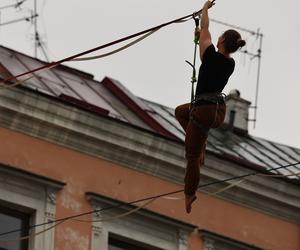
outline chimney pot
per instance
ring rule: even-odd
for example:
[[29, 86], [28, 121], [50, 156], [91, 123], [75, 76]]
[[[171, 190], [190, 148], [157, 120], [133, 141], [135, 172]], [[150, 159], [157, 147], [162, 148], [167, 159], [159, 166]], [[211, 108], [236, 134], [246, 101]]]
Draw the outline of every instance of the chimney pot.
[[228, 96], [226, 98], [226, 114], [224, 124], [227, 128], [243, 132], [244, 133], [248, 133], [248, 126], [249, 108], [251, 104], [251, 102], [242, 98], [241, 99], [241, 94], [239, 90], [235, 89], [230, 91]]

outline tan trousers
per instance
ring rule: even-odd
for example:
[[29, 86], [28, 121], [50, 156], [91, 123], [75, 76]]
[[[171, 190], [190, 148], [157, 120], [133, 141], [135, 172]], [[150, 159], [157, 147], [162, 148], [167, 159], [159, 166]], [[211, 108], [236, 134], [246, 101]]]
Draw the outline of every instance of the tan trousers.
[[[198, 106], [193, 108], [191, 112], [193, 119], [190, 119], [190, 103], [178, 106], [175, 110], [175, 114], [176, 118], [186, 133], [185, 142], [185, 155], [187, 163], [184, 181], [185, 185], [184, 191], [186, 195], [194, 195], [196, 192], [199, 184], [200, 178], [200, 168], [204, 163], [206, 144], [208, 134], [202, 128], [197, 125], [197, 123], [203, 125], [207, 128], [216, 128], [220, 126], [224, 122], [226, 110], [226, 106], [224, 103], [220, 104], [208, 104]], [[196, 122], [192, 121], [195, 120]]]

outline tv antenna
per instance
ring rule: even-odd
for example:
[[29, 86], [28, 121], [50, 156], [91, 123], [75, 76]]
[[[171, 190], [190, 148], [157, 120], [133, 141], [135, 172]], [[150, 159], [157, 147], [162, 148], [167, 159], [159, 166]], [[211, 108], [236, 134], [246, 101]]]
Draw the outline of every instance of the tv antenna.
[[17, 3], [3, 6], [0, 7], [0, 10], [12, 8], [17, 8], [21, 6], [25, 1], [26, 1], [28, 0], [24, 0], [20, 1], [17, 1]]
[[[0, 22], [0, 26], [3, 26], [12, 24], [23, 21], [31, 21], [37, 17], [38, 15], [35, 13], [30, 16], [17, 19], [12, 20], [5, 22]], [[1, 16], [1, 11], [12, 8], [18, 9], [17, 8], [21, 9], [21, 6], [28, 0], [21, 0], [23, 1], [18, 1], [14, 4], [4, 5], [6, 6], [0, 6], [0, 14]]]
[[[24, 21], [30, 22], [33, 24], [34, 32], [34, 39], [33, 37], [34, 43], [34, 57], [36, 57], [36, 59], [38, 55], [38, 51], [39, 47], [41, 49], [43, 54], [47, 61], [49, 61], [49, 59], [44, 48], [43, 47], [43, 43], [39, 34], [38, 29], [37, 17], [40, 15], [38, 15], [37, 6], [37, 0], [33, 0], [33, 10], [31, 10], [31, 15], [29, 16], [4, 22], [1, 22], [1, 19], [0, 22], [0, 26], [4, 26]], [[21, 10], [21, 6], [28, 0], [18, 0], [15, 4], [11, 4], [3, 6], [0, 6], [0, 18], [1, 16], [1, 10], [4, 10], [12, 8], [20, 8]]]
[[260, 83], [261, 65], [262, 44], [263, 35], [260, 31], [259, 29], [255, 31], [241, 27], [227, 23], [213, 19], [210, 19], [211, 21], [231, 28], [248, 33], [254, 36], [256, 36], [256, 39], [259, 39], [259, 47], [257, 51], [256, 52], [252, 52], [247, 50], [240, 50], [239, 52], [243, 53], [252, 57], [252, 59], [256, 58], [258, 59], [257, 68], [256, 85], [254, 106], [250, 107], [254, 109], [254, 116], [252, 119], [248, 119], [248, 121], [253, 122], [253, 128], [255, 129], [257, 119], [258, 99], [259, 87]]

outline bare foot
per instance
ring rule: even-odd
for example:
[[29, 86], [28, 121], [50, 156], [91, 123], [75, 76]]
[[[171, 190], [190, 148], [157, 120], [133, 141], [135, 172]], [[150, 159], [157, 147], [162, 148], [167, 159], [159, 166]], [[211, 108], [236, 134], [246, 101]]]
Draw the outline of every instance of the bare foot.
[[189, 213], [191, 212], [192, 207], [192, 203], [197, 199], [196, 195], [185, 195], [185, 202], [186, 212]]

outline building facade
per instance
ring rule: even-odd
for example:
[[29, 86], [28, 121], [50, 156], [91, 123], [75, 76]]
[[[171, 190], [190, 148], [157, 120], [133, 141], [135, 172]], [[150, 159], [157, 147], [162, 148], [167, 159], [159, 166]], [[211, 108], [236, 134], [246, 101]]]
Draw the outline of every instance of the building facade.
[[[118, 81], [105, 77], [101, 82], [94, 80], [92, 75], [64, 66], [38, 72], [20, 86], [0, 88], [0, 249], [19, 250], [145, 250], [251, 250], [255, 249], [282, 250], [300, 250], [300, 183], [299, 179], [300, 165], [292, 165], [300, 161], [300, 149], [294, 148], [249, 135], [247, 127], [249, 102], [241, 98], [238, 92], [232, 92], [227, 99], [227, 116], [223, 128], [210, 131], [205, 164], [201, 171], [201, 187], [191, 214], [185, 214], [183, 192], [171, 193], [182, 189], [185, 166], [184, 151], [184, 133], [175, 119], [174, 109], [136, 97]], [[44, 62], [0, 46], [0, 75], [2, 79], [44, 65]], [[228, 182], [220, 181], [244, 175], [249, 177]], [[292, 166], [270, 171], [270, 169], [288, 165]], [[153, 199], [146, 198], [168, 193], [169, 194]]]

